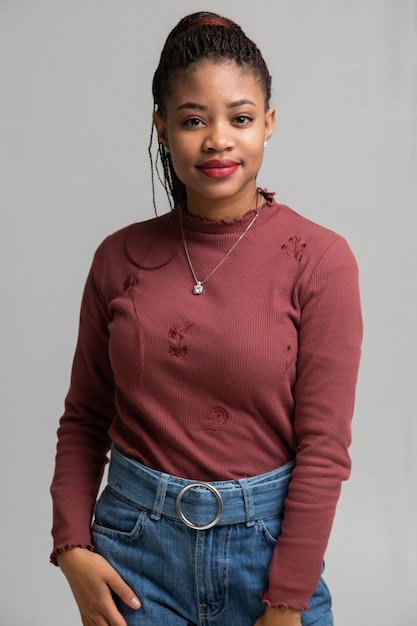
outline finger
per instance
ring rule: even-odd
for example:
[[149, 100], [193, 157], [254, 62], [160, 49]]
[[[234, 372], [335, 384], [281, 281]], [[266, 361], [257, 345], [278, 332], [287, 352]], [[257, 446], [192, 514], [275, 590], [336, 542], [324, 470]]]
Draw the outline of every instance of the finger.
[[140, 600], [134, 592], [125, 582], [116, 570], [112, 570], [107, 580], [107, 583], [113, 592], [127, 605], [133, 609], [139, 609], [141, 606]]
[[115, 603], [109, 587], [107, 587], [108, 597], [100, 599], [90, 614], [88, 612], [83, 614], [83, 626], [128, 626], [122, 615], [119, 611]]
[[[97, 620], [93, 619], [89, 619], [89, 618], [82, 614], [81, 615], [82, 625], [85, 626], [112, 626], [113, 622], [108, 621], [104, 616], [98, 616]], [[122, 623], [125, 624], [125, 622]]]
[[94, 625], [86, 616], [81, 613], [80, 612], [82, 624], [84, 626], [94, 626]]

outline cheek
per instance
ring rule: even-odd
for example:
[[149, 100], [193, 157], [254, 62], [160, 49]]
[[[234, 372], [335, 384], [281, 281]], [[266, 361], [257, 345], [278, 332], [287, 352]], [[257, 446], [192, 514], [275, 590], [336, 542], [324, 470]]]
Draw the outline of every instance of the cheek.
[[259, 145], [259, 142], [255, 143], [253, 143], [247, 153], [248, 155], [248, 160], [256, 166], [259, 166], [262, 162], [264, 154], [263, 142], [263, 140], [261, 145]]
[[171, 149], [171, 158], [172, 166], [177, 176], [183, 184], [187, 184], [191, 179], [190, 177], [192, 177], [194, 172], [194, 168], [195, 158], [193, 160], [190, 155], [183, 150], [177, 149]]
[[170, 145], [171, 155], [171, 159], [173, 166], [175, 170], [189, 170], [193, 166], [196, 161], [197, 155], [198, 154], [197, 149], [193, 146], [191, 142], [174, 142]]
[[172, 150], [171, 148], [171, 161], [174, 169], [177, 174], [186, 169], [188, 162], [187, 156], [182, 151]]
[[262, 160], [264, 151], [264, 135], [265, 137], [264, 129], [257, 129], [245, 138], [245, 150], [247, 154], [251, 159], [258, 160]]

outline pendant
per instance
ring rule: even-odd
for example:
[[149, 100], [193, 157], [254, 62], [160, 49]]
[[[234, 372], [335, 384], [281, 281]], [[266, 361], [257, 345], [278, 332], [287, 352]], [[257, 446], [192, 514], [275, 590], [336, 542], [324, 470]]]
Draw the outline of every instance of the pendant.
[[201, 282], [199, 281], [197, 281], [193, 288], [193, 294], [196, 295], [200, 295], [203, 291], [203, 286]]

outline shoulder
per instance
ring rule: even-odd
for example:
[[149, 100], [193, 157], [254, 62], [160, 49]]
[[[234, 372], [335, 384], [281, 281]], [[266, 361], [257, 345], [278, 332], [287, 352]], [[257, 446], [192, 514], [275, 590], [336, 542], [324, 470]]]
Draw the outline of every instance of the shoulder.
[[173, 213], [128, 225], [110, 234], [102, 240], [94, 252], [90, 275], [107, 299], [124, 288], [137, 274], [140, 269], [146, 267], [153, 268], [163, 264], [167, 258], [174, 256], [175, 249], [179, 247], [179, 237], [172, 226]]
[[307, 218], [285, 204], [275, 203], [278, 210], [279, 219], [278, 226], [280, 247], [289, 257], [309, 265], [316, 265], [323, 257], [328, 255], [337, 260], [350, 259], [355, 262], [354, 256], [345, 238], [339, 233]]
[[125, 242], [132, 242], [135, 244], [140, 244], [143, 240], [148, 241], [148, 238], [153, 235], [158, 236], [166, 227], [172, 217], [172, 212], [163, 215], [138, 222], [132, 223], [109, 234], [101, 243], [98, 247], [117, 248], [127, 243]]
[[308, 238], [318, 243], [322, 242], [325, 245], [341, 237], [341, 235], [330, 229], [305, 217], [292, 208], [284, 204], [277, 204], [279, 208], [280, 222], [281, 226], [289, 233], [298, 233], [303, 234], [304, 238]]
[[159, 239], [169, 236], [171, 222], [174, 214], [172, 212], [146, 220], [130, 224], [108, 235], [98, 246], [94, 255], [94, 259], [97, 264], [105, 258], [115, 261], [119, 260], [131, 262], [134, 265], [140, 265], [144, 257], [148, 252], [150, 247]]

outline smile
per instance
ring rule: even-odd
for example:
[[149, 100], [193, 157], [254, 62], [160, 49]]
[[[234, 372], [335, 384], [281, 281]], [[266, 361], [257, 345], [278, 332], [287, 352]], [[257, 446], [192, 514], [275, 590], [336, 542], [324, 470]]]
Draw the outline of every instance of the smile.
[[206, 176], [212, 178], [226, 178], [232, 175], [239, 167], [239, 163], [230, 160], [222, 159], [213, 159], [200, 164], [196, 167]]

